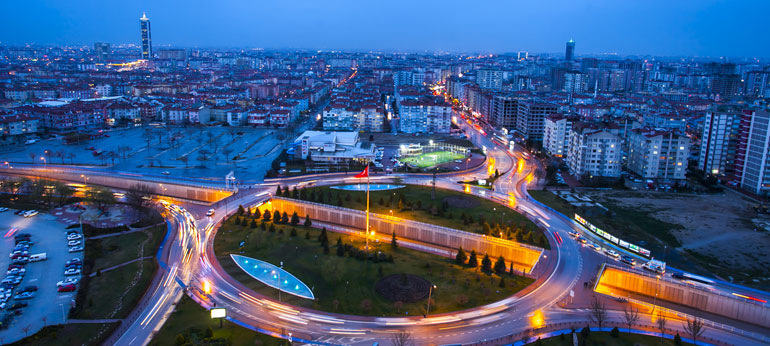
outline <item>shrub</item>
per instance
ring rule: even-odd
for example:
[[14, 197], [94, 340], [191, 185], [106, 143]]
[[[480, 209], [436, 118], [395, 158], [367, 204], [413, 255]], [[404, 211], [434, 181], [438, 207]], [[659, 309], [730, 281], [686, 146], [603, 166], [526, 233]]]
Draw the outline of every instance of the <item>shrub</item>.
[[615, 327], [611, 330], [610, 335], [614, 338], [618, 338], [620, 336], [619, 333], [619, 329], [616, 327]]

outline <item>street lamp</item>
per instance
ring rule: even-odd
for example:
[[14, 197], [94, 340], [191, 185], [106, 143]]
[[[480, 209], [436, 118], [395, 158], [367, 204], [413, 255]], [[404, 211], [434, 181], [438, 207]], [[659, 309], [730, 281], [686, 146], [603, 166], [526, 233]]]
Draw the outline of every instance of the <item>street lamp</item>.
[[430, 305], [431, 301], [432, 291], [438, 287], [435, 285], [431, 285], [429, 289], [429, 295], [427, 303], [427, 308], [426, 317], [429, 315], [430, 311]]
[[87, 185], [87, 177], [83, 174], [81, 174], [80, 177], [83, 178], [84, 182], [84, 185]]
[[45, 169], [47, 169], [47, 159], [46, 161], [45, 157], [40, 157], [41, 160], [44, 161]]

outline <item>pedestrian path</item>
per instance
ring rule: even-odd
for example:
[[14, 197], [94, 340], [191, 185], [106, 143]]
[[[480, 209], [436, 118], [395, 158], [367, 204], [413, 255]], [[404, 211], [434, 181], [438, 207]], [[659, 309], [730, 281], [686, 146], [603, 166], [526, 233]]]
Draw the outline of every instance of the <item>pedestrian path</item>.
[[142, 257], [132, 260], [113, 266], [97, 270], [96, 272], [92, 272], [89, 276], [90, 277], [94, 277], [97, 275], [97, 271], [102, 273], [110, 271], [127, 265], [135, 262], [153, 258], [153, 256], [144, 256], [146, 257]]

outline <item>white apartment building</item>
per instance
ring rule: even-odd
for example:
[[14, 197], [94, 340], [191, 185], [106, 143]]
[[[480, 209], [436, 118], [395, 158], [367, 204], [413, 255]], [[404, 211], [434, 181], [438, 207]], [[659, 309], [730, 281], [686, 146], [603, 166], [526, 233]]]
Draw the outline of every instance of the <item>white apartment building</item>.
[[497, 70], [486, 69], [482, 69], [477, 71], [476, 76], [476, 83], [483, 89], [499, 90], [502, 88], [503, 78], [503, 71]]
[[581, 93], [585, 92], [588, 79], [588, 75], [577, 71], [567, 71], [564, 76], [564, 91], [570, 93]]
[[544, 122], [543, 147], [550, 156], [561, 157], [566, 156], [568, 152], [570, 139], [569, 137], [573, 122], [578, 118], [572, 117], [557, 113], [546, 116]]
[[698, 162], [698, 167], [706, 173], [716, 175], [724, 175], [731, 174], [734, 168], [741, 116], [741, 112], [736, 109], [715, 109], [706, 112]]
[[646, 179], [657, 179], [668, 181], [685, 179], [690, 142], [689, 138], [671, 131], [661, 131], [650, 128], [640, 128], [630, 131], [628, 138], [628, 149], [627, 168], [632, 172]]
[[580, 126], [573, 126], [569, 136], [570, 140], [567, 158], [567, 162], [570, 172], [576, 176], [589, 175], [593, 177], [619, 177], [621, 172], [621, 149], [622, 139], [618, 136], [606, 130], [596, 128]]
[[770, 112], [764, 111], [752, 111], [750, 115], [746, 115], [744, 119], [748, 120], [748, 132], [741, 135], [748, 137], [741, 141], [741, 146], [745, 149], [745, 153], [742, 158], [742, 165], [740, 175], [740, 184], [741, 188], [756, 194], [760, 194], [766, 191], [770, 190]]
[[423, 97], [417, 100], [406, 99], [399, 103], [399, 126], [401, 131], [407, 133], [449, 133], [451, 126], [452, 109], [450, 104], [445, 103], [442, 98], [427, 97]]
[[384, 110], [376, 106], [365, 106], [360, 108], [354, 107], [335, 107], [331, 106], [324, 110], [323, 115], [323, 128], [326, 130], [354, 130], [370, 132], [381, 132], [383, 127], [384, 114]]

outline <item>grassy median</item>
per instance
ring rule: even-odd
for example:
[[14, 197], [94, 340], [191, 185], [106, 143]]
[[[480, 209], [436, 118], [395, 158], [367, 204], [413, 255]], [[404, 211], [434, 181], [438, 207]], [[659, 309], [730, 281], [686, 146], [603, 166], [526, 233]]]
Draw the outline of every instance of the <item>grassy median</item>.
[[[426, 186], [408, 185], [402, 189], [370, 192], [370, 210], [375, 213], [428, 223], [463, 230], [469, 232], [498, 236], [502, 233], [508, 239], [549, 249], [549, 244], [537, 226], [524, 216], [507, 207], [488, 200], [460, 192], [442, 189], [435, 189], [435, 199], [432, 195], [432, 187]], [[299, 191], [287, 191], [284, 196], [360, 210], [366, 210], [366, 191], [346, 191], [324, 186], [307, 188]]]

